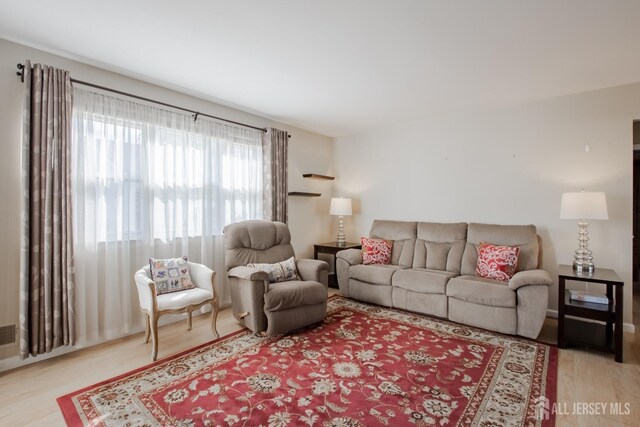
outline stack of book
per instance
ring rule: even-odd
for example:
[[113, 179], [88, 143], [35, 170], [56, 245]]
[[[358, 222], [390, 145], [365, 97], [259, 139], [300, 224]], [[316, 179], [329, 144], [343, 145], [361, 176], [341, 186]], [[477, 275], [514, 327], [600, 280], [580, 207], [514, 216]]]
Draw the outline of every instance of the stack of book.
[[600, 304], [608, 304], [609, 300], [606, 295], [602, 294], [592, 293], [576, 290], [569, 290], [571, 300], [586, 302]]

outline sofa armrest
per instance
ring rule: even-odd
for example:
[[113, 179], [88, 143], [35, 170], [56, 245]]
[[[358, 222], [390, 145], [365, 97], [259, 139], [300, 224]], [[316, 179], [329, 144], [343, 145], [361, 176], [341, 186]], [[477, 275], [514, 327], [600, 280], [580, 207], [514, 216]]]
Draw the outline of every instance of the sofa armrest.
[[320, 282], [326, 285], [326, 283], [323, 283], [323, 279], [326, 280], [328, 272], [328, 263], [324, 261], [309, 259], [300, 259], [296, 261], [297, 268], [300, 275], [303, 280]]
[[358, 249], [348, 249], [341, 251], [337, 252], [336, 256], [338, 259], [342, 259], [346, 261], [349, 265], [353, 265], [362, 264], [362, 251]]
[[509, 288], [515, 290], [523, 286], [532, 285], [545, 285], [550, 286], [553, 284], [553, 280], [551, 277], [546, 271], [538, 269], [539, 270], [531, 270], [521, 271], [515, 274], [510, 280], [508, 284]]
[[134, 280], [138, 291], [139, 299], [139, 303], [141, 308], [146, 310], [151, 313], [155, 304], [155, 296], [152, 290], [150, 285], [155, 285], [151, 278], [147, 274], [144, 269], [139, 269], [134, 276]]
[[268, 281], [269, 277], [268, 273], [257, 269], [244, 266], [238, 266], [233, 268], [228, 271], [228, 276], [251, 281]]

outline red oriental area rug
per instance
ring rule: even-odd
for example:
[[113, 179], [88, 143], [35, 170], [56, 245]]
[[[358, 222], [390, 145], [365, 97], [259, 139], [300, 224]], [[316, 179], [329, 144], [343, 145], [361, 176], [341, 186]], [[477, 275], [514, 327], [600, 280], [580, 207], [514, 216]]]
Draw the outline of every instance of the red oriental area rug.
[[68, 425], [113, 426], [134, 425], [191, 426], [405, 426], [445, 425], [500, 426], [552, 426], [554, 417], [545, 417], [544, 402], [556, 401], [557, 353], [555, 348], [528, 340], [493, 333], [440, 320], [334, 297], [330, 299], [326, 320], [322, 325], [287, 336], [271, 338], [257, 337], [245, 330], [129, 373], [59, 398], [58, 401]]

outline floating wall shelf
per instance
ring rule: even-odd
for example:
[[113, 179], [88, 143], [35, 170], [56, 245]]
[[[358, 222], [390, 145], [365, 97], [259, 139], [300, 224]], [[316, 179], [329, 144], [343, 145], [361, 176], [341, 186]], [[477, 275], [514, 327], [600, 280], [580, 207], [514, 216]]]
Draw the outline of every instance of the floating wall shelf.
[[[305, 178], [321, 180], [334, 180], [336, 177], [324, 175], [312, 173], [306, 173], [302, 175], [304, 179]], [[320, 197], [321, 193], [304, 192], [298, 191], [293, 191], [288, 193], [289, 196], [313, 197]]]
[[301, 192], [295, 191], [293, 192], [288, 192], [288, 195], [291, 196], [314, 197], [320, 197], [321, 195], [321, 193]]
[[317, 179], [322, 180], [334, 180], [335, 178], [336, 177], [324, 175], [312, 173], [307, 173], [309, 174], [303, 174], [303, 178]]

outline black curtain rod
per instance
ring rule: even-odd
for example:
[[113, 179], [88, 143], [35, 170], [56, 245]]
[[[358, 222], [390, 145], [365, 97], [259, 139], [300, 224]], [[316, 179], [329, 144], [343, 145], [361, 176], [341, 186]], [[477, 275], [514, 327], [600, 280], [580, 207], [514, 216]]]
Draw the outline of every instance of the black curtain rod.
[[[83, 81], [71, 78], [71, 83], [87, 86], [133, 98], [157, 104], [194, 114], [194, 122], [200, 116], [208, 117], [213, 119], [222, 121], [262, 131], [266, 133], [267, 129], [219, 117], [199, 112], [178, 106], [159, 101], [122, 91]], [[18, 70], [16, 74], [21, 77], [21, 81], [24, 82], [24, 64], [18, 63], [17, 66]], [[291, 135], [287, 133], [287, 137], [291, 139]]]

